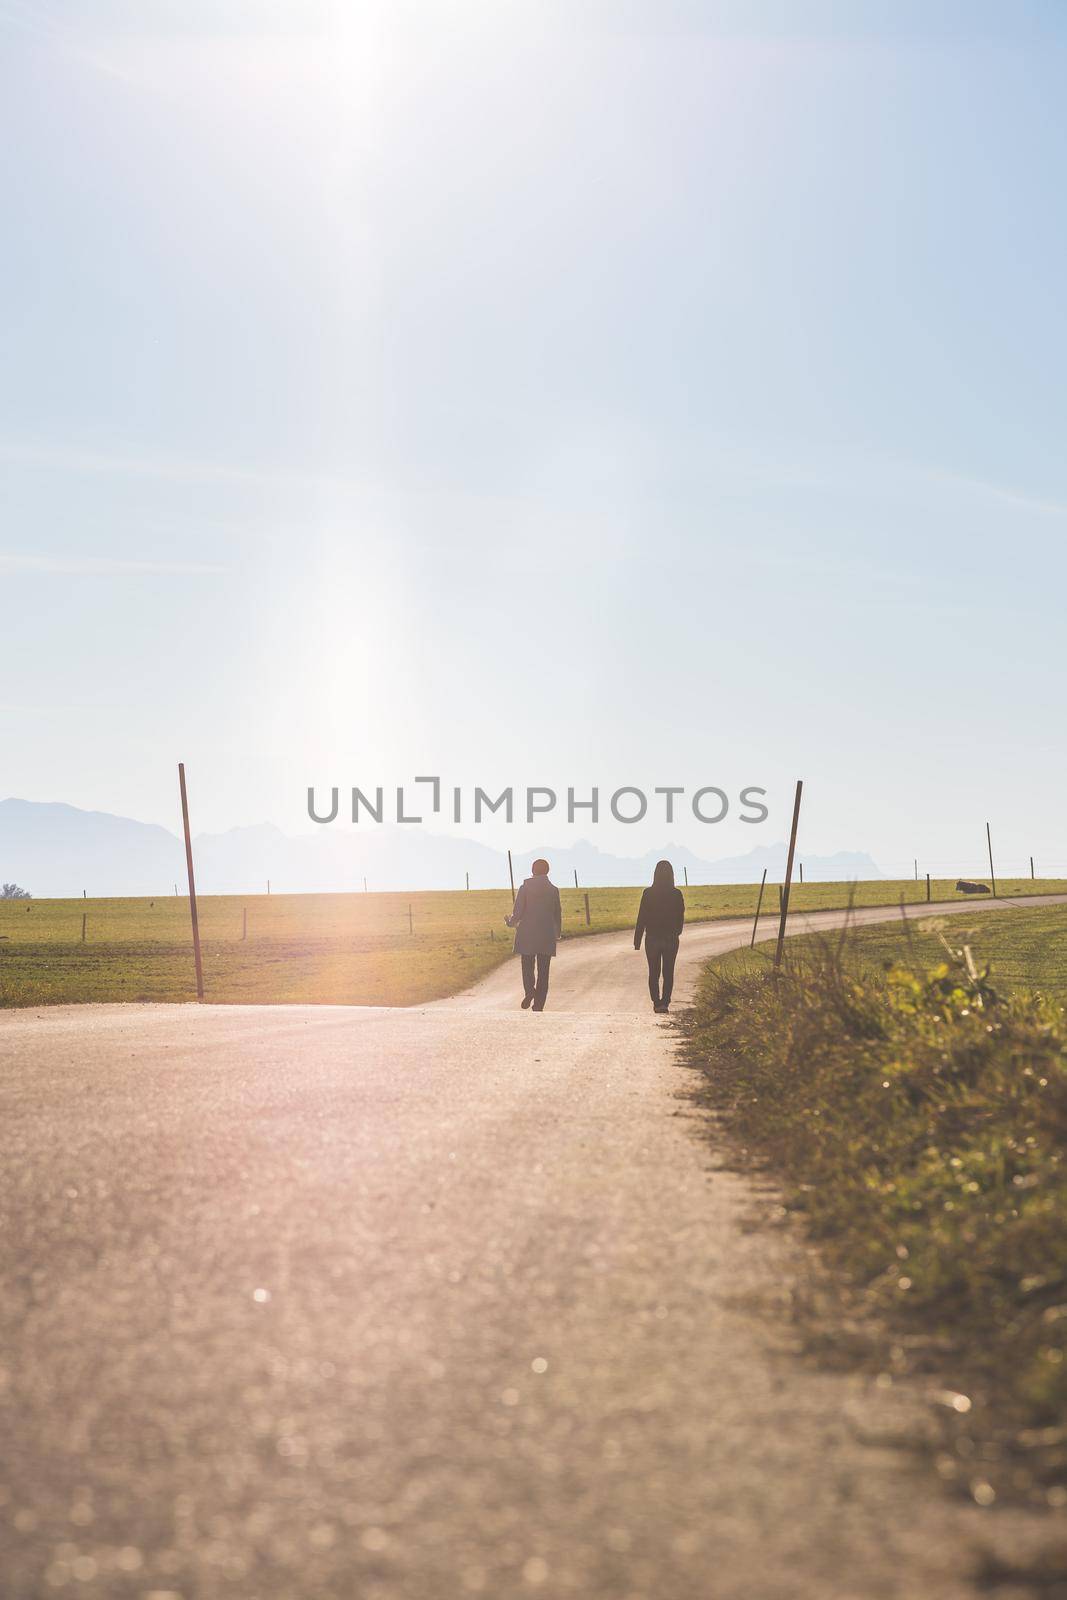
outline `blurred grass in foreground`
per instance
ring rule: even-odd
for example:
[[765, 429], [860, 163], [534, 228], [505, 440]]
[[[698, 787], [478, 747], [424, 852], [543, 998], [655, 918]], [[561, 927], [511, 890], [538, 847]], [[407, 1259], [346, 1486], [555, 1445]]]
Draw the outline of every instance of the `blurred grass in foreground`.
[[[199, 897], [206, 1000], [233, 1003], [300, 1003], [416, 1004], [464, 989], [509, 956], [512, 937], [502, 923], [512, 904], [509, 890]], [[179, 1001], [195, 998], [189, 908], [185, 896], [161, 898], [0, 901], [0, 1006], [101, 1001]], [[793, 885], [791, 907], [797, 911], [845, 906], [851, 892], [858, 907], [925, 899], [925, 882], [877, 880], [850, 886], [843, 883]], [[589, 889], [591, 925], [586, 927], [583, 891], [562, 887], [565, 932], [570, 936], [632, 927], [641, 891], [635, 887]], [[758, 885], [726, 885], [685, 888], [688, 918], [698, 920], [754, 915]], [[1018, 879], [1000, 885], [1003, 895], [1067, 891], [1067, 881]], [[778, 886], [768, 883], [762, 909], [767, 919], [777, 914]], [[936, 898], [956, 900], [955, 879], [933, 884]], [[87, 918], [87, 942], [81, 943], [82, 914]], [[247, 912], [247, 939], [242, 939], [242, 913]]]

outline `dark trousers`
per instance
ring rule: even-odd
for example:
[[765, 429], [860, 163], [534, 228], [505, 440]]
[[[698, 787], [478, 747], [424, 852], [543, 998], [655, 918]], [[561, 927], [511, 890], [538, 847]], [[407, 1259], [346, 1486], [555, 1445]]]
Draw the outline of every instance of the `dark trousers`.
[[[654, 1004], [669, 1003], [672, 994], [675, 964], [679, 946], [678, 938], [666, 939], [645, 935], [645, 950], [648, 967], [648, 979], [650, 995]], [[660, 987], [662, 974], [662, 992]]]
[[527, 997], [533, 995], [534, 1005], [540, 1008], [544, 1006], [548, 990], [551, 955], [542, 953], [537, 955], [525, 954], [520, 955], [524, 993]]

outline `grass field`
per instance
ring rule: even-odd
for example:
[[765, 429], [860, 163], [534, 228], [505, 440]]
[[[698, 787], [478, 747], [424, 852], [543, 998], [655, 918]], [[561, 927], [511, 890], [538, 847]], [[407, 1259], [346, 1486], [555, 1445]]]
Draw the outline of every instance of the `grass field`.
[[[1067, 1004], [1067, 906], [1020, 908], [1019, 913], [992, 912], [970, 918], [957, 916], [926, 922], [892, 923], [850, 930], [846, 948], [849, 959], [869, 970], [897, 961], [925, 970], [946, 959], [939, 933], [955, 951], [968, 943], [983, 963], [991, 963], [993, 988], [1010, 992], [1043, 994], [1062, 1005]], [[792, 948], [803, 947], [808, 941], [802, 936]]]
[[[463, 989], [508, 956], [512, 939], [502, 922], [512, 903], [508, 890], [384, 894], [204, 896], [199, 899], [206, 999], [214, 1002], [416, 1004]], [[195, 998], [189, 910], [185, 897], [131, 899], [0, 901], [0, 1006], [99, 1001], [175, 1001]], [[564, 926], [567, 936], [632, 927], [641, 890], [636, 887], [589, 890], [591, 922], [587, 928], [583, 892], [563, 888]], [[842, 907], [852, 893], [859, 906], [925, 899], [925, 882], [880, 880], [851, 886], [841, 883], [794, 885], [791, 904], [795, 910]], [[753, 915], [758, 892], [755, 885], [693, 887], [684, 891], [690, 920]], [[1067, 881], [1019, 879], [999, 885], [1002, 895], [1067, 891]], [[932, 885], [935, 899], [958, 899], [953, 879]], [[777, 886], [768, 884], [763, 902], [768, 919], [777, 911]], [[87, 939], [80, 939], [84, 914]]]

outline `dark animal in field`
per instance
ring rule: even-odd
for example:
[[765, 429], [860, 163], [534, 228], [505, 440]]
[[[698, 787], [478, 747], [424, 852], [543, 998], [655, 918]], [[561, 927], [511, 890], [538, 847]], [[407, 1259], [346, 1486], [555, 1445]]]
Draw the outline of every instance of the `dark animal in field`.
[[963, 880], [958, 880], [956, 886], [956, 890], [965, 894], [990, 894], [990, 889], [986, 885]]

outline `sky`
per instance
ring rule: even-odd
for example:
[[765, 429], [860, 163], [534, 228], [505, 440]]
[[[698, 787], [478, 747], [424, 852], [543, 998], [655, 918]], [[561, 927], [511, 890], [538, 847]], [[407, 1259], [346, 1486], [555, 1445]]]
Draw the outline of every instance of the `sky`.
[[[0, 579], [5, 607], [0, 639], [1, 795], [67, 802], [177, 827], [176, 761], [186, 761], [196, 827], [215, 829], [264, 821], [307, 832], [306, 787], [393, 785], [430, 772], [463, 787], [766, 787], [772, 814], [763, 828], [725, 822], [515, 828], [516, 845], [584, 836], [634, 855], [676, 839], [712, 859], [784, 836], [796, 777], [805, 779], [802, 848], [869, 850], [886, 869], [976, 870], [990, 820], [1003, 866], [1067, 867], [1064, 610], [1067, 467], [1065, 463], [1067, 12], [1059, 3], [674, 3], [670, 0], [509, 4], [0, 0]], [[476, 831], [487, 844], [505, 843], [503, 823]]]

